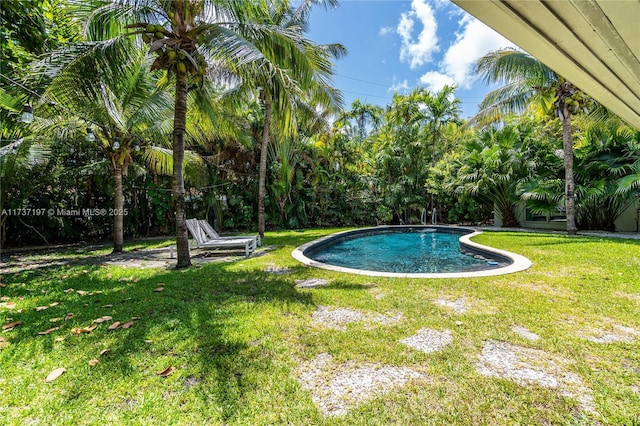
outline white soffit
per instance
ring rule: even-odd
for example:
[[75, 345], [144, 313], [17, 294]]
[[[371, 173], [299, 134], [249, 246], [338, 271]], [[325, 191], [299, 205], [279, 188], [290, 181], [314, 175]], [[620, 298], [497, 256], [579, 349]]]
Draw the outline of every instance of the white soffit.
[[640, 131], [640, 0], [455, 0], [451, 1], [501, 34], [551, 68]]

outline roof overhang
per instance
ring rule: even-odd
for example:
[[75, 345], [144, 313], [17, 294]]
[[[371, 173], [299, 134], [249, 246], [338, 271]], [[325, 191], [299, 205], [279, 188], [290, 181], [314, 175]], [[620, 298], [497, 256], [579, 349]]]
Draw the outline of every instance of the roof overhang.
[[640, 131], [640, 0], [451, 0], [457, 5], [489, 26], [548, 66]]

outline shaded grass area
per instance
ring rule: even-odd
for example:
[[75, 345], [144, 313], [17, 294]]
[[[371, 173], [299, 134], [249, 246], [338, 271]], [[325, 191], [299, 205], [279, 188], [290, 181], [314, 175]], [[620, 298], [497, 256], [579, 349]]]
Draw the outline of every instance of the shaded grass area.
[[[49, 254], [51, 259], [66, 258], [65, 264], [30, 270], [2, 277], [0, 323], [19, 321], [23, 324], [1, 334], [0, 348], [0, 424], [211, 424], [250, 425], [525, 424], [638, 424], [640, 409], [640, 336], [633, 342], [596, 343], [586, 339], [597, 330], [613, 330], [614, 325], [640, 330], [640, 241], [514, 233], [484, 233], [473, 241], [528, 256], [535, 266], [524, 272], [505, 276], [468, 279], [390, 279], [348, 275], [301, 266], [289, 255], [294, 247], [336, 230], [268, 233], [263, 243], [275, 248], [257, 257], [222, 263], [211, 263], [187, 270], [144, 269], [77, 263], [96, 252], [73, 250], [73, 254]], [[348, 362], [407, 366], [423, 373], [425, 378], [356, 406], [344, 416], [325, 417], [298, 381], [298, 365], [324, 352], [332, 355], [337, 364]], [[475, 365], [487, 340], [506, 341], [568, 359], [568, 368], [591, 390], [596, 412], [583, 411], [576, 399], [537, 385], [521, 386], [510, 380], [479, 375]], [[310, 321], [317, 306], [342, 307], [365, 312], [402, 315], [402, 320], [391, 325], [349, 324], [344, 332], [326, 328]], [[453, 332], [453, 344], [438, 353], [425, 354], [398, 343], [423, 327]], [[466, 300], [470, 307], [463, 315], [434, 303], [437, 298]], [[295, 288], [295, 281], [308, 278], [325, 278], [329, 286], [311, 289]], [[533, 343], [511, 331], [517, 323], [542, 337]], [[89, 333], [73, 334], [71, 329], [87, 327], [103, 315], [112, 317]], [[48, 384], [44, 378], [58, 367], [66, 368], [65, 374]], [[125, 323], [134, 320], [130, 329], [107, 329], [115, 321]], [[162, 247], [165, 242], [133, 244], [127, 248]], [[289, 274], [275, 274], [264, 271], [268, 267], [290, 268]], [[170, 366], [176, 371], [165, 378], [157, 375]], [[61, 328], [43, 336], [37, 333], [53, 327]]]

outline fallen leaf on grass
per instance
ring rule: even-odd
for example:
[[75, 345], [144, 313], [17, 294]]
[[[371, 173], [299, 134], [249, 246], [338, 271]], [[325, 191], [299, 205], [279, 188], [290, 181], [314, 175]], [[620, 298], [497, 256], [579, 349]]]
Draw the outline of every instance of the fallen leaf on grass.
[[88, 362], [91, 367], [92, 365], [92, 367], [98, 364], [99, 362], [99, 360], [95, 359], [93, 359]]
[[103, 316], [99, 318], [94, 320], [94, 323], [99, 324], [103, 322], [109, 321], [113, 319], [112, 318], [111, 316]]
[[9, 301], [10, 299], [10, 297], [8, 296], [2, 296], [1, 298], [0, 296], [0, 300], [5, 301]]
[[140, 317], [134, 317], [136, 316], [132, 317], [129, 319], [132, 321], [140, 320]]
[[110, 349], [104, 349], [100, 351], [100, 356], [102, 356], [111, 351]]
[[69, 288], [65, 290], [64, 289], [64, 293], [71, 293], [75, 291], [73, 288]]
[[114, 306], [111, 304], [106, 304], [108, 305], [103, 305], [102, 308], [111, 308]]
[[57, 318], [52, 318], [48, 320], [53, 323], [58, 322], [63, 320], [63, 318], [61, 317], [55, 317]]
[[164, 290], [164, 287], [159, 287], [157, 288], [156, 288], [152, 291], [156, 292], [160, 292]]
[[61, 342], [65, 340], [64, 337], [58, 337], [53, 341], [57, 342]]
[[58, 303], [60, 302], [53, 302], [49, 304], [49, 307], [54, 307], [60, 304]]
[[49, 306], [39, 306], [35, 308], [35, 311], [38, 312], [45, 310], [49, 308]]
[[91, 324], [93, 325], [81, 328], [72, 328], [71, 332], [74, 334], [78, 334], [89, 333], [96, 329], [97, 328], [97, 324]]
[[46, 330], [42, 331], [41, 331], [36, 334], [40, 335], [46, 335], [51, 333], [55, 331], [60, 329], [60, 327], [53, 327]]
[[0, 349], [2, 349], [9, 346], [10, 344], [7, 340], [2, 337], [0, 337]]
[[72, 313], [68, 313], [64, 318], [65, 321], [67, 321], [73, 318], [74, 316], [74, 314]]
[[66, 369], [64, 368], [59, 368], [54, 370], [46, 377], [45, 381], [46, 383], [51, 382], [55, 380], [63, 374], [65, 373]]
[[108, 327], [108, 330], [114, 330], [120, 327], [121, 325], [122, 324], [118, 321], [116, 321]]
[[127, 329], [133, 326], [134, 324], [134, 322], [132, 321], [130, 321], [124, 324], [122, 324], [121, 328], [126, 329]]
[[1, 304], [0, 302], [0, 307], [6, 308], [9, 309], [13, 309], [16, 307], [16, 303], [14, 302], [2, 302]]
[[2, 328], [3, 331], [9, 331], [13, 329], [15, 327], [22, 325], [22, 321], [16, 321], [14, 322], [13, 322], [6, 324], [3, 325]]
[[166, 369], [159, 373], [155, 373], [161, 377], [166, 377], [172, 374], [175, 370], [176, 369], [172, 366], [170, 366], [166, 368]]
[[89, 292], [82, 290], [78, 290], [76, 291], [79, 295], [83, 296], [87, 295]]

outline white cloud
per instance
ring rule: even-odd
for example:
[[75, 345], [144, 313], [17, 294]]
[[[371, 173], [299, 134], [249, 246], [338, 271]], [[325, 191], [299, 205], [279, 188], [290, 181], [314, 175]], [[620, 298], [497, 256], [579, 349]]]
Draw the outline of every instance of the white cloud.
[[439, 64], [439, 73], [431, 72], [427, 73], [420, 78], [420, 82], [435, 84], [445, 80], [442, 76], [446, 76], [462, 88], [471, 88], [478, 77], [474, 74], [473, 66], [477, 59], [490, 51], [506, 47], [515, 47], [515, 45], [475, 18], [465, 13], [459, 23], [461, 30], [456, 35], [456, 39], [449, 47], [445, 53], [443, 59]]
[[408, 91], [409, 89], [409, 84], [407, 79], [402, 80], [404, 81], [399, 82], [395, 82], [389, 87], [388, 91], [393, 93], [397, 92], [401, 92]]
[[391, 33], [395, 32], [395, 29], [392, 27], [388, 27], [381, 27], [379, 31], [379, 35], [384, 36]]
[[[396, 31], [400, 36], [402, 40], [400, 55], [401, 61], [408, 62], [412, 70], [424, 64], [432, 61], [432, 55], [439, 50], [437, 35], [437, 24], [433, 10], [426, 0], [413, 0], [411, 4], [411, 11], [402, 13]], [[413, 35], [414, 30], [414, 26], [416, 19], [420, 22], [422, 28], [416, 40]]]
[[433, 92], [439, 92], [445, 85], [454, 86], [458, 86], [457, 81], [445, 74], [435, 71], [430, 71], [420, 77], [419, 81], [423, 85], [429, 90]]

